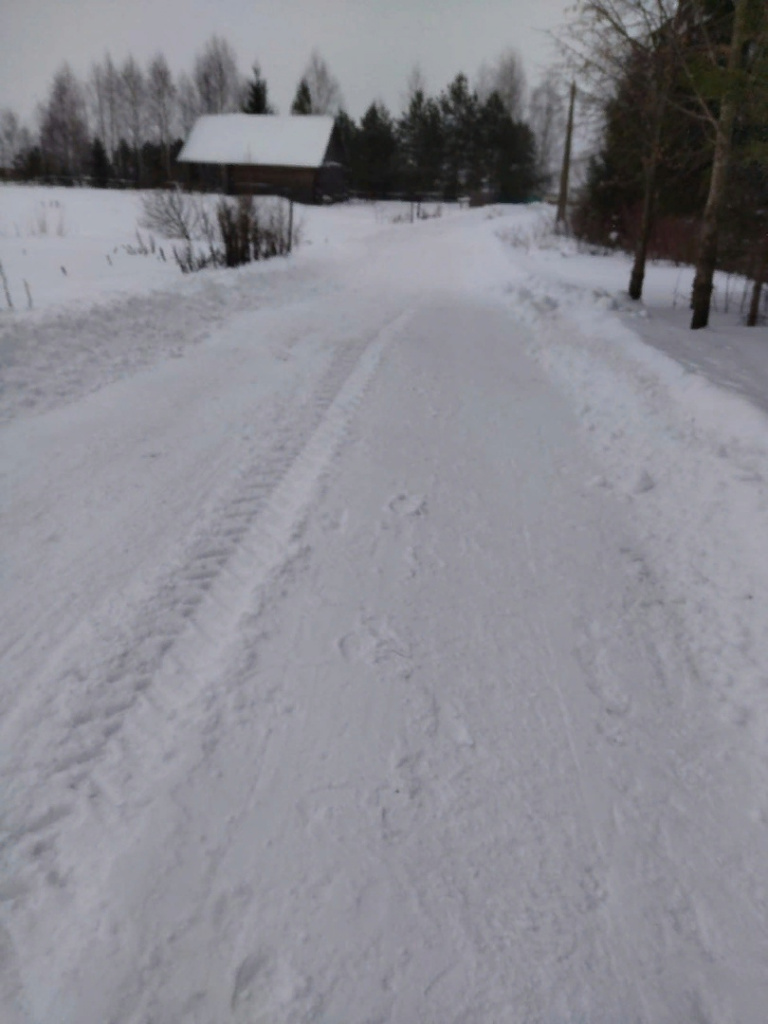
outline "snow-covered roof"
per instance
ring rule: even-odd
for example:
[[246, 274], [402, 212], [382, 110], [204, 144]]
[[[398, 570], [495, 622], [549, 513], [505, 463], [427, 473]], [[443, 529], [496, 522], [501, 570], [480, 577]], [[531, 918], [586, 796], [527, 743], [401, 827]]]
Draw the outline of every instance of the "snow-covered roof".
[[327, 150], [334, 122], [332, 117], [316, 115], [255, 115], [239, 113], [203, 116], [198, 119], [178, 157], [181, 162], [294, 167], [320, 167]]

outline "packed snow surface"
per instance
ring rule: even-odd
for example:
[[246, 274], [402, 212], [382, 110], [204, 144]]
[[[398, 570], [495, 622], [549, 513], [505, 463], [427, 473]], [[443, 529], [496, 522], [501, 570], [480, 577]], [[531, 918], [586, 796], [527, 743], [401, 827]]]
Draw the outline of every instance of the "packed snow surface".
[[[135, 195], [0, 189], [0, 257], [10, 282], [37, 276], [38, 305], [0, 313], [3, 560], [0, 566], [0, 1004], [2, 1024], [414, 1024], [762, 1024], [768, 1004], [768, 482], [768, 420], [748, 390], [764, 367], [765, 330], [748, 332], [723, 312], [691, 356], [675, 299], [679, 270], [651, 267], [647, 305], [633, 309], [620, 297], [624, 260], [586, 255], [541, 231], [546, 210], [443, 211], [441, 218], [407, 224], [402, 209], [362, 206], [307, 212], [305, 243], [289, 260], [187, 278], [151, 255], [97, 267], [88, 254], [130, 242], [138, 214]], [[30, 204], [67, 203], [72, 235], [14, 233]], [[78, 274], [51, 274], [66, 240]]]

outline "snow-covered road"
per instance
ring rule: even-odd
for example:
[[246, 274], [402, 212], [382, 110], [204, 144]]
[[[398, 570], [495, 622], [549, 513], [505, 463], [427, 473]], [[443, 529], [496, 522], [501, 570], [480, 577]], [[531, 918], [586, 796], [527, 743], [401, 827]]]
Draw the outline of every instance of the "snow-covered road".
[[766, 816], [757, 812], [763, 775], [735, 749], [738, 732], [703, 694], [678, 613], [650, 556], [632, 503], [612, 487], [573, 405], [531, 353], [533, 328], [515, 319], [497, 286], [512, 274], [492, 233], [472, 221], [383, 228], [374, 245], [273, 275], [281, 301], [248, 308], [247, 291], [203, 343], [40, 415], [16, 418], [2, 430], [5, 551], [0, 599], [3, 628], [0, 740], [2, 835], [0, 998], [8, 1024], [375, 1024], [760, 1023], [768, 1005]]

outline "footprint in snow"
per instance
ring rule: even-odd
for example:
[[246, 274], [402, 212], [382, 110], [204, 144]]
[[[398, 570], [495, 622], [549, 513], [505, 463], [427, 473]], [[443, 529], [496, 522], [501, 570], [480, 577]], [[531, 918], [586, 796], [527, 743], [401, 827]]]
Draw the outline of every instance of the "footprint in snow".
[[386, 622], [373, 619], [363, 619], [355, 630], [341, 637], [336, 644], [339, 651], [346, 661], [364, 661], [370, 665], [379, 665], [395, 658], [398, 663], [408, 662], [412, 654], [407, 641], [402, 638]]
[[600, 702], [604, 711], [611, 715], [620, 717], [626, 715], [631, 707], [631, 697], [626, 687], [621, 680], [613, 662], [611, 651], [613, 644], [613, 638], [610, 630], [597, 621], [582, 623], [581, 635], [574, 652], [577, 661], [583, 670], [586, 686]]
[[466, 724], [464, 716], [457, 706], [451, 703], [449, 703], [442, 708], [442, 717], [446, 729], [457, 746], [470, 748], [474, 747], [474, 740]]
[[316, 1019], [317, 1001], [312, 979], [296, 975], [287, 964], [267, 949], [260, 949], [246, 956], [235, 970], [230, 1003], [233, 1021], [239, 1024], [272, 1024], [276, 1021], [292, 1019]]
[[409, 495], [405, 493], [400, 493], [389, 501], [388, 506], [390, 511], [402, 516], [415, 517], [420, 517], [428, 514], [428, 504], [426, 498], [422, 496]]
[[638, 495], [646, 493], [654, 489], [655, 485], [655, 481], [647, 470], [643, 470], [636, 480], [632, 489], [633, 494]]

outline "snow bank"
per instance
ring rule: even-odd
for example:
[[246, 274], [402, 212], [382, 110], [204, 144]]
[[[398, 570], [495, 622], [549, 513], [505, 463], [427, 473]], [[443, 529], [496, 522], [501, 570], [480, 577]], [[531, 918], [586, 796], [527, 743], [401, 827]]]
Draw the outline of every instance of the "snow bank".
[[[739, 335], [741, 328], [720, 318], [715, 332], [697, 332], [702, 365], [692, 366], [685, 354], [677, 361], [679, 325], [657, 315], [664, 284], [680, 274], [674, 267], [651, 268], [648, 306], [634, 307], [617, 291], [602, 286], [616, 284], [626, 267], [624, 258], [576, 255], [572, 243], [544, 235], [526, 248], [507, 234], [508, 253], [522, 281], [508, 285], [507, 296], [517, 314], [534, 329], [533, 355], [570, 397], [606, 473], [591, 484], [615, 491], [629, 506], [642, 532], [643, 548], [638, 561], [658, 579], [666, 593], [666, 612], [675, 622], [692, 655], [689, 684], [698, 695], [709, 694], [724, 717], [751, 745], [764, 777], [768, 772], [765, 744], [768, 736], [768, 627], [764, 610], [768, 583], [768, 415], [730, 389], [732, 378], [738, 375], [738, 360], [723, 351], [722, 336]], [[764, 344], [763, 331], [751, 332], [754, 347]], [[651, 335], [655, 348], [640, 339]]]

